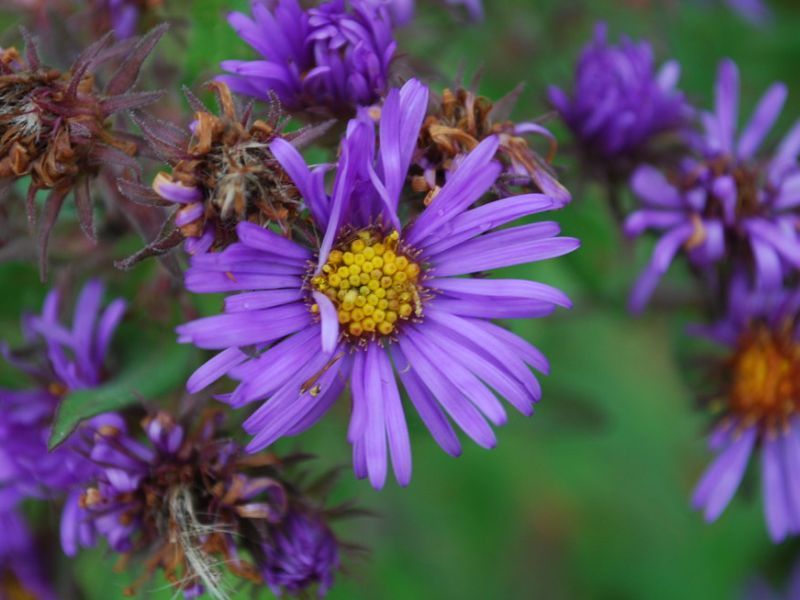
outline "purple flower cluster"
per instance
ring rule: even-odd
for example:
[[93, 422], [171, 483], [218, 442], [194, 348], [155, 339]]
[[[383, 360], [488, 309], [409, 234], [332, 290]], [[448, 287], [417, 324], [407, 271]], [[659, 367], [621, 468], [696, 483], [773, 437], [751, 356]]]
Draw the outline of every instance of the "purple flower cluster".
[[629, 236], [638, 236], [650, 228], [663, 233], [649, 264], [641, 276], [631, 298], [631, 307], [637, 311], [642, 309], [677, 254], [682, 250], [691, 264], [716, 288], [724, 287], [731, 278], [746, 275], [758, 290], [778, 290], [800, 267], [800, 221], [795, 210], [800, 203], [800, 169], [796, 163], [800, 147], [800, 121], [795, 125], [771, 155], [764, 157], [757, 151], [781, 112], [787, 95], [786, 87], [779, 83], [772, 85], [760, 100], [749, 122], [738, 136], [739, 72], [733, 61], [725, 61], [720, 65], [715, 91], [715, 112], [703, 114], [704, 134], [692, 140], [693, 154], [685, 158], [677, 171], [664, 174], [652, 166], [642, 166], [633, 175], [630, 186], [643, 205], [628, 217], [624, 227]]
[[397, 45], [393, 37], [391, 17], [387, 8], [365, 0], [330, 0], [313, 9], [303, 10], [297, 0], [279, 0], [274, 10], [257, 1], [252, 7], [253, 19], [239, 12], [230, 13], [229, 21], [240, 37], [262, 55], [262, 61], [228, 60], [221, 64], [222, 69], [233, 74], [218, 77], [236, 92], [264, 100], [275, 94], [287, 110], [315, 117], [352, 115], [357, 107], [370, 105], [378, 101], [388, 88], [390, 67]]
[[86, 284], [77, 300], [72, 326], [67, 328], [59, 319], [60, 293], [54, 290], [47, 295], [41, 315], [28, 315], [23, 321], [23, 332], [29, 344], [39, 344], [38, 348], [31, 346], [32, 352], [12, 352], [6, 345], [1, 349], [7, 361], [28, 375], [36, 383], [35, 387], [23, 390], [0, 389], [0, 461], [0, 491], [13, 490], [25, 497], [46, 497], [65, 490], [87, 476], [93, 469], [75, 449], [76, 440], [71, 440], [53, 452], [48, 452], [47, 444], [53, 418], [61, 398], [70, 391], [95, 387], [102, 384], [107, 353], [115, 330], [125, 311], [126, 303], [120, 299], [114, 300], [101, 312], [103, 285], [95, 280]]
[[618, 46], [608, 45], [606, 25], [601, 23], [596, 26], [594, 39], [583, 51], [576, 69], [572, 95], [554, 86], [549, 89], [549, 100], [572, 132], [583, 157], [586, 168], [612, 178], [625, 177], [631, 168], [655, 152], [654, 144], [658, 137], [679, 133], [688, 126], [692, 111], [681, 93], [676, 88], [681, 69], [676, 61], [667, 62], [656, 72], [652, 47], [645, 41], [636, 43], [625, 37]]
[[[287, 435], [296, 435], [314, 425], [340, 396], [347, 383], [353, 402], [348, 438], [353, 447], [355, 471], [379, 489], [385, 482], [389, 454], [399, 483], [404, 486], [411, 478], [411, 446], [395, 373], [436, 441], [450, 454], [460, 454], [460, 444], [447, 415], [477, 443], [490, 449], [497, 441], [489, 424], [502, 425], [508, 418], [493, 389], [523, 414], [530, 415], [542, 391], [529, 366], [546, 373], [548, 365], [542, 354], [523, 339], [491, 322], [496, 319], [541, 317], [571, 303], [562, 292], [544, 284], [522, 280], [472, 278], [473, 273], [552, 258], [572, 251], [580, 245], [576, 239], [560, 237], [557, 223], [542, 222], [496, 229], [519, 218], [562, 207], [562, 202], [539, 193], [499, 199], [473, 209], [494, 184], [503, 169], [495, 159], [499, 143], [496, 135], [484, 139], [457, 167], [429, 205], [413, 222], [402, 224], [398, 209], [428, 101], [428, 90], [415, 79], [389, 93], [382, 110], [376, 139], [375, 125], [365, 114], [349, 123], [330, 197], [323, 189], [320, 170], [311, 171], [296, 150], [283, 140], [275, 140], [270, 148], [300, 190], [319, 229], [319, 246], [292, 241], [245, 222], [237, 226], [239, 241], [221, 253], [195, 256], [185, 278], [188, 290], [198, 293], [229, 293], [224, 314], [196, 320], [178, 328], [180, 342], [223, 351], [197, 370], [188, 383], [189, 392], [198, 392], [226, 374], [241, 382], [225, 400], [234, 407], [267, 400], [243, 425], [254, 437], [248, 448], [254, 452]], [[256, 354], [241, 349], [254, 346]]]

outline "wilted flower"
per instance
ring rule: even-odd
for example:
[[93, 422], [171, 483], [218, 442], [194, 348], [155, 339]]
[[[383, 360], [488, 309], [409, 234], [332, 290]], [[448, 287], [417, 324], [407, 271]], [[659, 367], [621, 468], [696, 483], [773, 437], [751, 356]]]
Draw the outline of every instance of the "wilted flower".
[[761, 453], [761, 472], [765, 514], [770, 535], [776, 543], [791, 534], [800, 533], [800, 334], [800, 294], [784, 292], [765, 294], [747, 294], [742, 285], [736, 285], [732, 294], [730, 312], [726, 319], [709, 328], [698, 328], [698, 332], [725, 346], [729, 352], [719, 369], [722, 385], [712, 402], [719, 407], [720, 415], [710, 437], [710, 446], [718, 455], [697, 486], [693, 499], [694, 507], [703, 511], [708, 522], [716, 520], [731, 500], [743, 476], [751, 455], [757, 451]]
[[[39, 231], [42, 272], [45, 268], [48, 238], [66, 197], [73, 192], [81, 226], [88, 237], [94, 238], [93, 213], [90, 183], [105, 166], [114, 165], [135, 169], [138, 165], [132, 158], [137, 146], [128, 136], [112, 128], [111, 115], [151, 103], [160, 96], [160, 92], [131, 93], [143, 62], [167, 28], [163, 26], [155, 29], [133, 46], [109, 48], [109, 36], [94, 43], [79, 56], [69, 71], [63, 72], [45, 66], [41, 63], [34, 40], [23, 30], [27, 42], [24, 56], [12, 48], [0, 51], [0, 189], [23, 177], [30, 177], [26, 208], [31, 225], [35, 222], [35, 200], [38, 190], [50, 190]], [[114, 56], [121, 57], [120, 65], [103, 90], [96, 88], [93, 70]]]
[[694, 140], [696, 154], [685, 159], [677, 171], [664, 175], [652, 166], [641, 166], [632, 177], [631, 187], [644, 206], [630, 215], [625, 225], [626, 233], [636, 237], [649, 228], [664, 232], [653, 253], [651, 261], [639, 280], [631, 298], [632, 309], [641, 310], [678, 252], [683, 249], [692, 265], [703, 273], [712, 285], [725, 286], [731, 275], [745, 270], [759, 289], [780, 288], [786, 275], [800, 269], [800, 239], [796, 231], [800, 223], [795, 210], [800, 203], [800, 172], [796, 158], [800, 150], [800, 121], [792, 128], [772, 155], [765, 158], [756, 155], [759, 147], [779, 115], [787, 95], [786, 87], [780, 83], [773, 84], [762, 97], [749, 122], [737, 139], [736, 131], [739, 99], [739, 77], [736, 65], [728, 60], [721, 63], [717, 80], [715, 112], [703, 114], [706, 135]]
[[[319, 581], [327, 589], [338, 566], [338, 545], [322, 521], [323, 515], [306, 497], [279, 478], [284, 463], [274, 455], [247, 456], [234, 441], [217, 435], [220, 414], [206, 414], [190, 433], [164, 412], [143, 421], [146, 443], [126, 431], [123, 421], [97, 429], [89, 456], [100, 469], [95, 482], [70, 496], [62, 521], [62, 545], [67, 555], [74, 555], [80, 546], [94, 546], [97, 536], [104, 538], [112, 550], [125, 556], [146, 554], [146, 576], [160, 569], [171, 584], [189, 599], [207, 592], [216, 598], [225, 597], [221, 565], [234, 575], [252, 584], [284, 585], [293, 591], [305, 591]], [[306, 553], [293, 557], [298, 562], [313, 561], [301, 571], [282, 555], [288, 545]], [[321, 535], [317, 530], [326, 532], [326, 553], [309, 551], [317, 547], [307, 538]], [[313, 515], [310, 522], [298, 527], [294, 522], [297, 513]], [[294, 567], [297, 577], [281, 579], [276, 573], [290, 573]]]
[[[557, 145], [554, 137], [546, 128], [534, 122], [514, 123], [507, 119], [517, 95], [513, 93], [496, 104], [471, 90], [459, 87], [453, 91], [445, 89], [441, 98], [428, 113], [421, 129], [415, 163], [419, 172], [412, 176], [412, 188], [417, 192], [434, 190], [443, 185], [449, 172], [454, 171], [460, 161], [483, 140], [494, 135], [500, 140], [497, 157], [503, 167], [499, 185], [506, 193], [511, 194], [510, 187], [521, 187], [529, 191], [540, 192], [567, 203], [570, 199], [569, 192], [559, 183], [548, 163], [553, 159]], [[547, 140], [550, 148], [546, 161], [531, 147], [526, 139], [528, 135], [539, 136]]]
[[577, 248], [578, 240], [560, 237], [557, 223], [543, 222], [492, 231], [519, 218], [562, 206], [561, 202], [541, 194], [515, 196], [470, 209], [495, 183], [503, 168], [495, 159], [500, 143], [496, 135], [485, 138], [458, 166], [432, 201], [413, 223], [402, 225], [397, 210], [426, 110], [428, 90], [414, 79], [399, 90], [391, 90], [381, 112], [379, 150], [376, 155], [375, 125], [366, 117], [349, 122], [330, 199], [323, 191], [320, 172], [311, 172], [293, 146], [279, 139], [270, 148], [298, 186], [320, 230], [321, 244], [293, 241], [249, 223], [238, 225], [239, 242], [219, 254], [195, 256], [185, 282], [191, 292], [245, 292], [227, 297], [224, 314], [201, 319], [178, 327], [179, 341], [223, 351], [194, 373], [187, 388], [196, 392], [226, 374], [242, 382], [226, 400], [235, 407], [266, 398], [267, 402], [245, 422], [245, 429], [255, 436], [247, 449], [257, 451], [285, 435], [295, 435], [314, 425], [336, 400], [349, 381], [354, 406], [347, 439], [353, 444], [356, 473], [379, 488], [384, 484], [387, 468], [387, 438], [398, 483], [408, 484], [411, 474], [410, 445], [395, 370], [418, 412], [440, 445], [450, 454], [460, 454], [460, 444], [445, 412], [482, 447], [494, 447], [496, 438], [486, 419], [498, 426], [506, 422], [506, 413], [490, 386], [527, 416], [540, 396], [540, 386], [528, 366], [546, 372], [548, 364], [540, 352], [519, 337], [492, 323], [490, 319], [541, 317], [570, 302], [563, 293], [547, 285], [529, 281], [459, 276], [560, 256]]
[[117, 266], [127, 268], [149, 256], [162, 254], [186, 240], [186, 249], [193, 254], [226, 247], [236, 239], [236, 223], [247, 221], [262, 227], [274, 222], [287, 232], [291, 221], [297, 217], [300, 206], [299, 192], [270, 150], [269, 143], [278, 138], [293, 139], [297, 136], [281, 134], [283, 123], [280, 110], [274, 103], [265, 120], [252, 120], [249, 110], [241, 114], [229, 89], [224, 83], [212, 81], [211, 85], [218, 96], [222, 114], [216, 116], [189, 94], [196, 113], [189, 133], [143, 114], [138, 114], [135, 119], [152, 147], [171, 167], [172, 173], [161, 172], [156, 176], [152, 190], [129, 180], [120, 180], [120, 191], [130, 199], [142, 203], [176, 207], [159, 238]]
[[56, 596], [42, 569], [44, 562], [24, 521], [16, 509], [3, 505], [6, 498], [0, 500], [0, 556], [0, 598], [4, 600], [55, 600]]
[[0, 464], [0, 490], [13, 490], [25, 496], [44, 497], [63, 491], [86, 476], [91, 467], [75, 449], [76, 440], [71, 439], [53, 452], [48, 452], [48, 438], [57, 407], [64, 395], [71, 391], [96, 387], [105, 379], [106, 356], [114, 333], [125, 311], [125, 301], [116, 299], [101, 313], [103, 286], [99, 281], [89, 281], [78, 296], [72, 327], [65, 326], [59, 319], [60, 295], [55, 289], [48, 294], [41, 315], [30, 315], [23, 319], [23, 332], [30, 345], [29, 349], [13, 352], [3, 345], [2, 350], [7, 361], [27, 374], [37, 384], [33, 388], [22, 390], [0, 389]]
[[240, 12], [231, 13], [228, 20], [240, 37], [262, 55], [264, 59], [255, 61], [228, 60], [221, 63], [222, 69], [234, 74], [218, 77], [236, 92], [264, 100], [270, 100], [270, 93], [276, 94], [288, 111], [315, 117], [348, 117], [353, 115], [357, 107], [373, 104], [388, 90], [389, 68], [396, 48], [388, 9], [365, 0], [330, 0], [315, 8], [304, 11], [297, 0], [279, 0], [274, 11], [255, 1], [252, 8], [255, 21]]
[[645, 40], [637, 44], [625, 37], [617, 47], [608, 45], [606, 25], [601, 23], [596, 26], [594, 39], [583, 51], [576, 69], [572, 96], [555, 86], [549, 89], [550, 101], [572, 132], [587, 168], [605, 178], [615, 180], [626, 177], [632, 168], [653, 156], [657, 139], [666, 135], [678, 133], [687, 126], [692, 112], [681, 93], [675, 89], [681, 69], [676, 61], [667, 62], [656, 73], [652, 48]]

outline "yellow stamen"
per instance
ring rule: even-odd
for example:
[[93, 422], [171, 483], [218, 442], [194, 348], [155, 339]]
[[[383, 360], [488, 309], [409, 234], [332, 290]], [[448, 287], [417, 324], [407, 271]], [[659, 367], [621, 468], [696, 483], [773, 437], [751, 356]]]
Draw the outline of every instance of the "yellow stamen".
[[[322, 273], [311, 280], [313, 287], [330, 298], [336, 307], [339, 323], [346, 326], [343, 330], [352, 337], [357, 337], [377, 334], [388, 336], [395, 332], [398, 322], [421, 315], [419, 281], [422, 271], [419, 265], [399, 248], [399, 234], [395, 231], [384, 237], [371, 230], [364, 230], [357, 233], [354, 240], [332, 251], [327, 262], [321, 269]], [[315, 303], [311, 308], [312, 313], [319, 314], [319, 308]]]

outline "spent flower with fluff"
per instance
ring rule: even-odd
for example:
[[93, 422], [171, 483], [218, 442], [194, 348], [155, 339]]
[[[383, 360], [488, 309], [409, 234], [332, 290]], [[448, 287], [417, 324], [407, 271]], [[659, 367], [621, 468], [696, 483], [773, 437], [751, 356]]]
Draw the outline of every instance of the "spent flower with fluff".
[[627, 177], [633, 167], [657, 155], [660, 150], [657, 142], [667, 136], [676, 137], [689, 126], [692, 112], [683, 95], [676, 87], [680, 73], [680, 65], [675, 61], [666, 62], [657, 72], [652, 48], [647, 41], [636, 42], [624, 37], [619, 45], [608, 44], [606, 24], [598, 23], [595, 29], [594, 39], [584, 48], [575, 71], [572, 95], [555, 86], [549, 89], [550, 102], [570, 129], [587, 168], [595, 175], [614, 182]]
[[[132, 156], [136, 153], [137, 145], [128, 134], [113, 129], [112, 117], [118, 113], [147, 105], [161, 96], [161, 92], [131, 92], [143, 63], [165, 31], [167, 26], [160, 26], [133, 44], [110, 46], [108, 34], [88, 47], [65, 72], [45, 66], [40, 59], [35, 40], [23, 29], [22, 33], [26, 43], [23, 54], [12, 48], [0, 50], [0, 190], [25, 177], [30, 179], [25, 207], [32, 226], [36, 219], [36, 195], [39, 190], [49, 190], [38, 232], [41, 269], [44, 274], [49, 236], [66, 198], [72, 193], [81, 226], [87, 236], [94, 240], [93, 207], [90, 183], [103, 171], [115, 166], [137, 170], [138, 165]], [[93, 71], [112, 59], [118, 59], [119, 65], [103, 89], [97, 87]]]
[[[176, 422], [169, 414], [161, 412], [142, 421], [142, 436], [128, 431], [122, 418], [96, 429], [87, 455], [97, 466], [96, 475], [70, 495], [61, 521], [62, 545], [67, 555], [74, 556], [81, 546], [93, 546], [99, 537], [105, 539], [111, 550], [125, 557], [143, 556], [145, 560], [145, 579], [160, 569], [170, 584], [186, 598], [195, 598], [207, 593], [216, 599], [229, 598], [224, 571], [253, 586], [268, 584], [274, 591], [309, 592], [317, 585], [319, 594], [325, 594], [339, 566], [339, 544], [325, 521], [336, 512], [322, 510], [318, 501], [284, 479], [283, 470], [297, 460], [280, 458], [271, 454], [247, 455], [236, 442], [218, 432], [222, 414], [208, 412], [189, 429]], [[125, 591], [132, 595], [141, 581]]]
[[800, 204], [800, 170], [796, 161], [800, 147], [800, 120], [787, 133], [774, 152], [758, 152], [765, 138], [779, 116], [787, 95], [786, 85], [775, 83], [765, 92], [744, 129], [737, 135], [739, 99], [739, 72], [734, 62], [726, 60], [720, 64], [715, 89], [715, 110], [702, 116], [705, 132], [692, 139], [693, 152], [683, 160], [678, 169], [665, 172], [644, 164], [632, 175], [631, 188], [642, 205], [626, 219], [625, 232], [634, 238], [651, 229], [661, 234], [650, 261], [634, 288], [630, 302], [631, 308], [637, 312], [644, 307], [678, 253], [685, 255], [691, 265], [712, 287], [723, 293], [731, 278], [740, 272], [745, 271], [754, 286], [762, 290], [777, 289], [800, 268], [800, 241], [797, 208]]
[[300, 198], [296, 187], [269, 149], [269, 143], [278, 138], [301, 142], [308, 130], [287, 134], [281, 133], [286, 120], [275, 101], [263, 119], [252, 119], [252, 107], [241, 111], [229, 88], [223, 82], [213, 82], [209, 85], [217, 95], [221, 109], [220, 114], [214, 114], [187, 90], [186, 94], [195, 112], [190, 128], [186, 131], [142, 113], [135, 113], [134, 118], [152, 148], [171, 168], [171, 173], [161, 172], [156, 176], [151, 189], [131, 180], [119, 179], [119, 190], [130, 200], [142, 204], [174, 208], [158, 237], [134, 255], [117, 263], [117, 267], [128, 268], [147, 257], [162, 255], [185, 241], [185, 249], [191, 254], [223, 249], [236, 239], [236, 223], [247, 221], [262, 227], [274, 222], [286, 233], [300, 211]]
[[[104, 288], [98, 280], [92, 280], [86, 284], [77, 298], [71, 327], [60, 320], [61, 294], [56, 289], [48, 293], [41, 315], [26, 315], [23, 320], [23, 333], [28, 343], [27, 347], [12, 351], [5, 344], [0, 348], [7, 362], [22, 371], [35, 383], [34, 387], [20, 390], [0, 389], [0, 463], [0, 492], [12, 490], [25, 497], [45, 498], [61, 494], [94, 469], [81, 454], [82, 447], [78, 436], [72, 435], [67, 442], [52, 452], [48, 451], [48, 439], [57, 408], [63, 397], [71, 391], [98, 387], [106, 378], [107, 356], [114, 333], [125, 312], [126, 302], [117, 298], [101, 311]], [[101, 416], [89, 421], [89, 426], [103, 421]]]
[[709, 445], [717, 456], [696, 487], [692, 502], [695, 508], [703, 511], [707, 521], [715, 521], [728, 505], [739, 486], [751, 457], [760, 456], [762, 489], [766, 522], [771, 537], [775, 543], [800, 532], [800, 292], [785, 290], [755, 293], [748, 291], [743, 279], [737, 279], [732, 287], [729, 312], [726, 318], [711, 326], [696, 326], [695, 333], [716, 342], [727, 350], [718, 363], [718, 389], [710, 396], [711, 406], [717, 410], [717, 422], [709, 436]]
[[304, 11], [297, 0], [279, 0], [272, 10], [265, 3], [254, 2], [252, 7], [253, 19], [239, 12], [230, 13], [228, 20], [240, 37], [262, 55], [262, 60], [227, 60], [221, 63], [222, 69], [232, 74], [219, 76], [234, 92], [268, 101], [274, 93], [289, 112], [306, 115], [311, 118], [351, 117], [359, 106], [371, 105], [381, 98], [389, 87], [389, 70], [396, 48], [388, 9], [365, 0], [332, 0]]
[[503, 169], [495, 159], [500, 143], [496, 135], [487, 137], [463, 159], [425, 210], [411, 224], [400, 221], [400, 203], [428, 103], [428, 90], [415, 79], [388, 94], [380, 117], [378, 141], [373, 121], [365, 114], [349, 123], [330, 197], [323, 191], [323, 169], [310, 170], [297, 151], [284, 140], [275, 140], [270, 148], [299, 188], [319, 231], [291, 240], [247, 222], [238, 225], [239, 242], [219, 253], [194, 256], [184, 282], [195, 293], [228, 293], [224, 314], [200, 319], [178, 327], [179, 342], [222, 351], [193, 374], [187, 388], [194, 393], [227, 375], [241, 382], [233, 393], [220, 397], [235, 407], [266, 400], [243, 424], [253, 437], [247, 449], [256, 452], [284, 436], [298, 434], [314, 425], [349, 387], [353, 401], [348, 440], [352, 443], [355, 472], [379, 489], [385, 482], [389, 454], [399, 483], [406, 486], [411, 476], [411, 448], [397, 378], [435, 439], [449, 454], [458, 455], [462, 449], [450, 419], [482, 447], [492, 448], [497, 441], [489, 424], [502, 425], [508, 417], [492, 389], [528, 416], [542, 393], [530, 367], [547, 373], [548, 363], [541, 353], [524, 340], [490, 320], [542, 317], [571, 302], [560, 290], [532, 281], [472, 276], [494, 269], [553, 258], [575, 250], [579, 241], [560, 236], [556, 222], [542, 222], [497, 229], [520, 218], [563, 206], [562, 202], [542, 194], [525, 194], [473, 207], [495, 184]]

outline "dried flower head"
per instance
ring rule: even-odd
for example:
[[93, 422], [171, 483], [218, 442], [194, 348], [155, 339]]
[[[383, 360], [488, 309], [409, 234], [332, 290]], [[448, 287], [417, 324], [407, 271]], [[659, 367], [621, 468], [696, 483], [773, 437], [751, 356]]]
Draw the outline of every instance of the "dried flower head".
[[162, 254], [186, 240], [188, 251], [193, 254], [224, 248], [236, 240], [236, 225], [244, 221], [263, 226], [276, 223], [284, 232], [288, 232], [292, 221], [297, 218], [300, 208], [299, 192], [269, 149], [269, 144], [277, 138], [297, 139], [297, 135], [286, 135], [281, 132], [284, 122], [277, 100], [273, 102], [265, 119], [251, 119], [251, 108], [241, 111], [228, 87], [223, 82], [212, 82], [208, 85], [216, 92], [221, 109], [220, 115], [212, 113], [187, 91], [188, 96], [196, 112], [189, 133], [139, 113], [135, 118], [151, 146], [171, 166], [171, 173], [161, 172], [156, 177], [151, 190], [130, 181], [120, 181], [120, 190], [133, 201], [175, 207], [160, 237], [136, 254], [117, 265], [126, 268], [147, 257]]
[[[565, 202], [570, 201], [570, 194], [558, 181], [549, 163], [554, 159], [557, 146], [555, 138], [545, 127], [533, 122], [515, 124], [507, 118], [520, 92], [521, 88], [495, 103], [472, 90], [458, 86], [454, 90], [445, 89], [440, 99], [429, 112], [420, 132], [416, 165], [422, 172], [412, 177], [412, 188], [417, 192], [435, 190], [445, 184], [448, 173], [454, 170], [479, 143], [490, 136], [497, 136], [499, 143], [497, 158], [502, 163], [503, 171], [498, 187], [508, 194], [511, 187], [522, 187], [528, 192], [541, 192]], [[540, 156], [529, 144], [526, 135], [537, 135], [547, 139], [549, 151], [546, 159]]]
[[[48, 238], [65, 198], [73, 192], [81, 225], [86, 235], [93, 239], [94, 235], [90, 181], [109, 165], [138, 168], [132, 157], [137, 150], [129, 135], [113, 130], [110, 117], [116, 113], [150, 104], [160, 96], [159, 92], [131, 93], [142, 64], [167, 28], [161, 25], [133, 45], [109, 47], [110, 37], [106, 36], [86, 49], [66, 73], [42, 64], [34, 40], [23, 29], [26, 45], [24, 56], [13, 47], [0, 51], [0, 188], [24, 177], [30, 177], [26, 208], [31, 226], [36, 222], [35, 199], [38, 190], [50, 190], [39, 232], [42, 270], [44, 274]], [[120, 66], [102, 90], [97, 86], [93, 73], [97, 67], [113, 58], [120, 58]]]
[[[145, 579], [160, 569], [175, 588], [191, 599], [208, 592], [213, 598], [229, 598], [223, 579], [223, 568], [248, 584], [279, 586], [302, 592], [319, 581], [325, 590], [338, 566], [338, 544], [325, 523], [319, 504], [285, 481], [283, 470], [297, 458], [282, 460], [271, 454], [245, 455], [239, 444], [216, 433], [221, 421], [220, 413], [206, 413], [190, 432], [165, 413], [159, 413], [142, 421], [146, 442], [127, 432], [123, 421], [97, 429], [89, 456], [101, 470], [96, 480], [71, 496], [62, 520], [62, 545], [67, 555], [74, 555], [80, 546], [93, 546], [98, 535], [105, 538], [112, 550], [123, 555], [121, 564], [134, 555], [145, 555]], [[275, 573], [292, 571], [283, 555], [286, 545], [305, 550], [305, 557], [316, 561], [301, 572], [304, 576], [281, 580]], [[324, 532], [327, 554], [309, 552], [317, 546], [305, 533], [320, 537], [308, 523], [302, 531], [295, 531], [298, 515], [308, 515], [316, 528]], [[138, 583], [125, 592], [133, 595]]]

